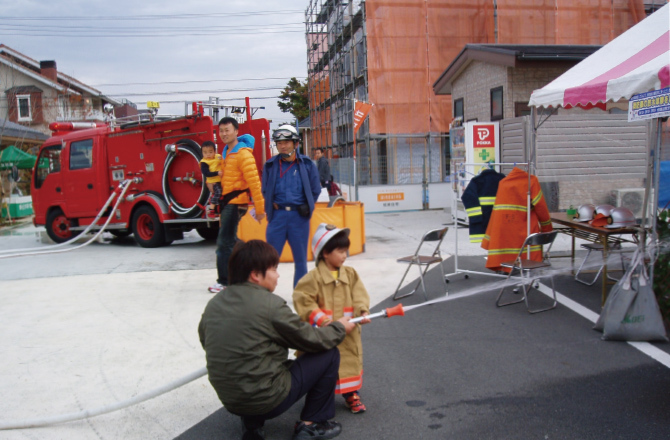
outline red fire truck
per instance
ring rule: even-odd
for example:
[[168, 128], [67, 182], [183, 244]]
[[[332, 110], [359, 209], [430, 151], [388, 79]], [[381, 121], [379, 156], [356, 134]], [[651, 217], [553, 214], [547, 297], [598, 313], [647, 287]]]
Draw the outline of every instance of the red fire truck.
[[[50, 125], [53, 134], [42, 146], [34, 170], [31, 191], [35, 216], [33, 221], [36, 226], [44, 225], [50, 238], [58, 244], [69, 240], [91, 225], [112, 194], [123, 181], [133, 180], [114, 212], [110, 206], [90, 231], [96, 231], [110, 219], [105, 230], [120, 238], [132, 234], [138, 244], [144, 247], [158, 247], [182, 238], [184, 232], [194, 229], [205, 239], [214, 239], [218, 232], [218, 220], [206, 219], [205, 206], [209, 193], [200, 170], [201, 150], [200, 146], [204, 141], [216, 141], [216, 128], [211, 117], [204, 115], [202, 106], [194, 105], [194, 112], [190, 116], [161, 118], [152, 114], [132, 121], [112, 120], [108, 123], [55, 122]], [[252, 134], [255, 139], [254, 153], [259, 171], [269, 154], [269, 122], [265, 119], [251, 119], [251, 109], [247, 102], [247, 121], [240, 124], [239, 134]], [[217, 142], [219, 153], [224, 146]]]

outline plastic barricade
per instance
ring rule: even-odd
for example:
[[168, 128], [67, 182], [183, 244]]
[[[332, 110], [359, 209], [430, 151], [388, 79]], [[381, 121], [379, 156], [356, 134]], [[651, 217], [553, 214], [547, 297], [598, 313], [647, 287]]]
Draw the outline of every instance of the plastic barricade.
[[[350, 228], [350, 242], [349, 255], [356, 255], [365, 251], [364, 205], [360, 202], [349, 202], [339, 201], [333, 206], [329, 208], [327, 203], [317, 202], [310, 223], [310, 231], [308, 255], [308, 260], [313, 261], [314, 257], [312, 253], [311, 242], [313, 235], [320, 223], [330, 223], [340, 228]], [[263, 220], [260, 224], [247, 213], [241, 220], [238, 229], [238, 238], [244, 241], [255, 239], [265, 240], [265, 233], [267, 226], [267, 219]], [[280, 256], [280, 262], [293, 262], [293, 257], [287, 242]]]

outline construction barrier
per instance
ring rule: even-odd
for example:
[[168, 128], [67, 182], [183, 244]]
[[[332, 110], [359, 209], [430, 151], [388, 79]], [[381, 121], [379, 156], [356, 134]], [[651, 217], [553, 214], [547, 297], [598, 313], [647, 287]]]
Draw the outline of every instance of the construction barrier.
[[[332, 224], [340, 228], [350, 228], [350, 244], [349, 255], [356, 255], [365, 251], [365, 239], [364, 206], [361, 202], [353, 202], [337, 201], [333, 207], [328, 207], [328, 203], [317, 202], [310, 223], [310, 248], [307, 256], [309, 261], [313, 260], [311, 245], [311, 239], [319, 224], [324, 223]], [[241, 220], [238, 229], [238, 238], [245, 241], [256, 239], [265, 240], [265, 233], [267, 225], [267, 219], [263, 220], [260, 224], [247, 213]], [[293, 262], [293, 257], [287, 242], [280, 257], [280, 262]]]

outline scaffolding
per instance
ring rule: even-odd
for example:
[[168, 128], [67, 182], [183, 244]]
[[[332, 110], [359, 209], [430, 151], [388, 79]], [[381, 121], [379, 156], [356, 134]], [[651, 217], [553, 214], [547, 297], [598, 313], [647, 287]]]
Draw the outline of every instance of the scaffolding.
[[[345, 159], [342, 164], [349, 163], [356, 169], [343, 173], [351, 181], [340, 181], [352, 185], [410, 184], [442, 181], [448, 175], [449, 153], [448, 132], [452, 117], [451, 96], [434, 95], [432, 86], [467, 43], [542, 44], [605, 44], [645, 17], [644, 2], [639, 0], [464, 0], [311, 0], [305, 12], [310, 116], [307, 144], [312, 148], [326, 148], [326, 157]], [[354, 138], [353, 128], [354, 99], [375, 104]]]
[[[365, 39], [365, 9], [362, 1], [312, 0], [306, 11], [306, 32], [308, 71], [308, 93], [310, 109], [310, 138], [309, 145], [313, 148], [329, 148], [331, 157], [350, 157], [354, 156], [353, 125], [353, 99], [368, 101], [367, 66], [367, 45]], [[368, 131], [368, 121], [359, 128], [358, 137], [364, 136]]]

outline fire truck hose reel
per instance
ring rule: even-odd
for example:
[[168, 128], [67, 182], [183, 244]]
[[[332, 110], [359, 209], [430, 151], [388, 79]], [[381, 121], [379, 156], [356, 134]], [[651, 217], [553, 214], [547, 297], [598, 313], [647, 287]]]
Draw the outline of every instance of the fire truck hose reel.
[[[199, 181], [190, 176], [182, 177], [176, 177], [170, 178], [170, 169], [176, 158], [180, 155], [187, 154], [191, 156], [198, 166], [202, 157], [200, 146], [192, 140], [188, 139], [184, 139], [172, 145], [166, 145], [166, 150], [168, 154], [165, 161], [162, 183], [164, 197], [166, 202], [172, 211], [179, 216], [188, 218], [197, 217], [203, 212], [199, 205], [204, 205], [208, 196], [208, 191], [207, 187], [203, 181]], [[201, 184], [201, 191], [196, 203], [189, 207], [181, 205], [175, 198], [170, 189], [170, 181], [190, 181], [194, 187]]]

